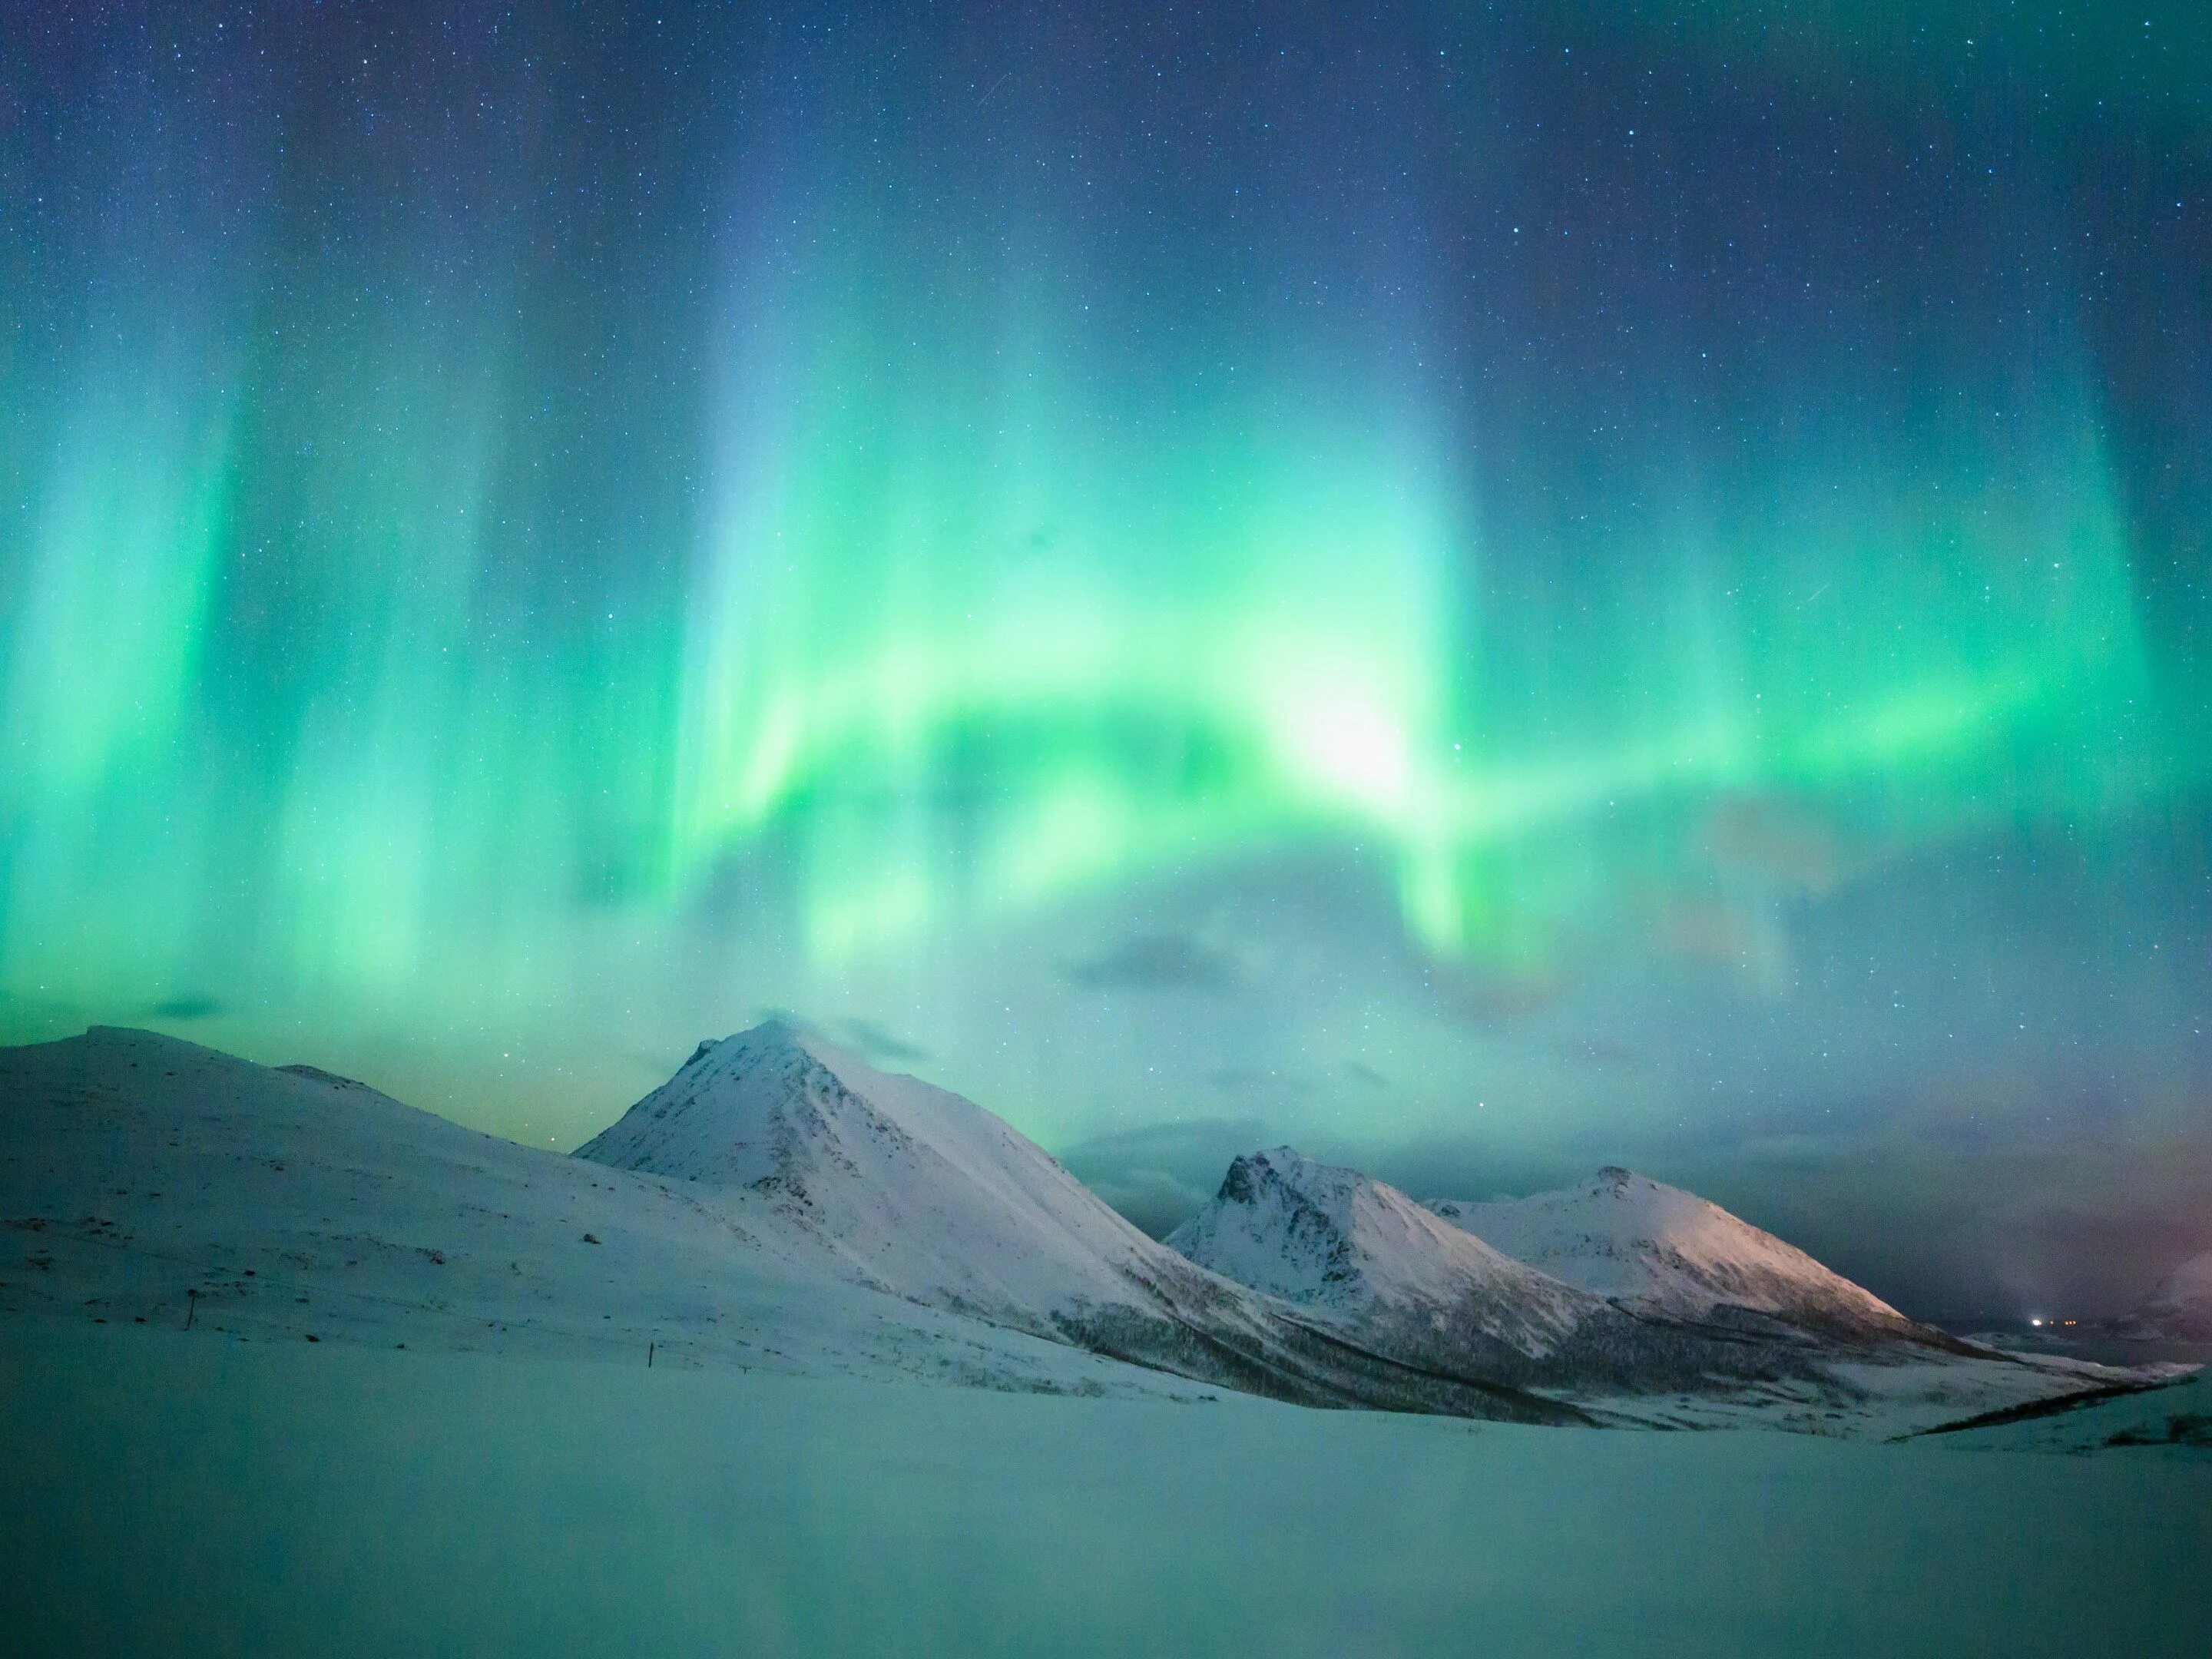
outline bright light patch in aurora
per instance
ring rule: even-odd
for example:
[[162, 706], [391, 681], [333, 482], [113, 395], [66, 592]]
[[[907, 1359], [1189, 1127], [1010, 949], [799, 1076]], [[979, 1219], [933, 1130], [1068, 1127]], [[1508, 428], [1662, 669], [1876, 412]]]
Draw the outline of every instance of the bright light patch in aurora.
[[[2161, 1249], [2212, 1188], [2206, 1146], [2208, 663], [2212, 109], [2190, 30], [1941, 8], [1849, 30], [1724, 8], [1534, 4], [1340, 17], [734, 15], [203, 7], [17, 25], [1, 72], [0, 1038], [148, 1022], [250, 1054], [357, 1072], [417, 1103], [543, 1144], [577, 1141], [710, 1035], [783, 1007], [976, 1097], [1164, 1204], [1200, 1178], [1221, 1124], [1498, 1185], [1613, 1157], [1783, 1212], [1844, 1159], [1889, 1170], [1863, 1212], [1924, 1216], [1996, 1161], [2134, 1192]], [[1934, 1273], [1960, 1299], [2033, 1285], [2092, 1202], [1989, 1218], [2017, 1266]]]

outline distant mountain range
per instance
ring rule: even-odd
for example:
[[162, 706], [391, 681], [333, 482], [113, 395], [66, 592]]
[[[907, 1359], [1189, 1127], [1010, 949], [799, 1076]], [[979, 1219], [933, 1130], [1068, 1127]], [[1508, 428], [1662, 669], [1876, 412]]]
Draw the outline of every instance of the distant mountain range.
[[0, 1051], [0, 1313], [203, 1328], [246, 1340], [334, 1340], [939, 1381], [994, 1388], [1192, 1398], [1225, 1387], [1296, 1401], [1560, 1424], [1765, 1425], [1831, 1432], [1894, 1433], [2100, 1388], [2125, 1373], [1975, 1348], [1918, 1325], [1789, 1246], [1691, 1195], [1612, 1170], [1588, 1187], [1504, 1204], [1417, 1203], [1387, 1185], [1281, 1148], [1237, 1158], [1214, 1200], [1163, 1245], [1139, 1232], [1035, 1145], [978, 1105], [909, 1077], [886, 1075], [791, 1024], [774, 1022], [698, 1049], [676, 1075], [570, 1158], [477, 1133], [312, 1067], [267, 1068], [156, 1034], [99, 1028], [70, 1041]]

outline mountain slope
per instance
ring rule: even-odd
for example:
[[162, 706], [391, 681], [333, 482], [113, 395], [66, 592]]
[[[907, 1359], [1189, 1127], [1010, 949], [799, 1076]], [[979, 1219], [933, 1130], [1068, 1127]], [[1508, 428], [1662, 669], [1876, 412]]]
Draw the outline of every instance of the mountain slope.
[[2212, 1251], [2186, 1260], [2169, 1275], [2149, 1301], [2124, 1322], [2129, 1332], [2183, 1341], [2212, 1342]]
[[909, 1077], [886, 1074], [786, 1023], [773, 1021], [719, 1042], [703, 1043], [676, 1076], [578, 1152], [579, 1158], [684, 1182], [735, 1217], [774, 1216], [780, 1232], [862, 1285], [1194, 1378], [1316, 1404], [1361, 1405], [1548, 1421], [1573, 1420], [1572, 1411], [1518, 1394], [1503, 1379], [1468, 1373], [1441, 1376], [1361, 1347], [1340, 1332], [1200, 1267], [1140, 1232], [1006, 1122], [966, 1099]]
[[581, 1159], [745, 1194], [748, 1203], [767, 1206], [867, 1283], [925, 1302], [971, 1308], [1010, 1323], [1027, 1322], [1041, 1310], [1127, 1297], [1130, 1269], [1157, 1255], [1159, 1249], [1083, 1188], [1054, 1160], [995, 1116], [963, 1097], [909, 1077], [888, 1075], [779, 1021], [718, 1042], [704, 1043], [677, 1074], [575, 1153]]
[[1448, 1323], [1473, 1345], [1491, 1344], [1532, 1359], [1550, 1353], [1575, 1328], [1604, 1309], [1602, 1303], [1505, 1256], [1429, 1213], [1395, 1189], [1351, 1170], [1322, 1164], [1286, 1146], [1239, 1157], [1233, 1162], [1215, 1199], [1170, 1235], [1166, 1243], [1199, 1264], [1263, 1292], [1363, 1322], [1385, 1314], [1439, 1329]]
[[1299, 1304], [1369, 1346], [1441, 1371], [1500, 1379], [1614, 1414], [1616, 1401], [1638, 1397], [1717, 1395], [1819, 1384], [1818, 1356], [1803, 1340], [1709, 1332], [1668, 1321], [1645, 1320], [1501, 1253], [1372, 1177], [1280, 1147], [1236, 1158], [1215, 1197], [1167, 1241], [1194, 1261], [1248, 1285]]
[[1745, 1313], [1771, 1317], [1803, 1328], [1854, 1340], [1902, 1340], [1948, 1343], [1802, 1251], [1702, 1198], [1618, 1168], [1607, 1168], [1583, 1186], [1497, 1202], [1429, 1201], [1428, 1209], [1513, 1258], [1633, 1312], [1683, 1321], [1706, 1321]]
[[805, 1374], [918, 1378], [1040, 1390], [1190, 1395], [1189, 1386], [1022, 1334], [870, 1291], [822, 1269], [763, 1225], [702, 1204], [684, 1186], [606, 1169], [473, 1132], [313, 1067], [269, 1068], [151, 1032], [97, 1028], [67, 1042], [0, 1050], [0, 1310], [124, 1322], [143, 1320], [247, 1336], [595, 1357], [622, 1364], [720, 1364]]
[[[1364, 1272], [1391, 1292], [1384, 1317], [1362, 1317], [1341, 1297], [1297, 1306], [1212, 1274], [1127, 1226], [1040, 1151], [972, 1104], [908, 1079], [887, 1078], [784, 1029], [711, 1046], [596, 1146], [605, 1162], [555, 1155], [477, 1133], [313, 1068], [267, 1068], [152, 1033], [97, 1030], [72, 1041], [0, 1051], [0, 1314], [79, 1321], [152, 1321], [228, 1338], [337, 1340], [961, 1383], [1004, 1389], [1190, 1398], [1211, 1382], [1294, 1401], [1546, 1422], [1768, 1423], [1832, 1428], [1849, 1413], [1821, 1372], [1773, 1340], [1641, 1320], [1558, 1285], [1531, 1299], [1528, 1278], [1440, 1223], [1433, 1234], [1401, 1196], [1385, 1207], [1405, 1238], [1441, 1247], [1457, 1287], [1489, 1288], [1443, 1307], [1414, 1295], [1438, 1283], [1370, 1251]], [[1996, 1387], [1954, 1366], [1931, 1394], [1895, 1366], [1862, 1365], [1845, 1392], [1953, 1418], [2053, 1390], [2027, 1365], [2008, 1366]], [[1554, 1341], [1555, 1315], [1579, 1309]]]
[[[1607, 1286], [1659, 1284], [1666, 1294], [1619, 1304], [1502, 1251], [1372, 1178], [1279, 1148], [1235, 1159], [1216, 1197], [1169, 1240], [1201, 1265], [1297, 1304], [1367, 1347], [1439, 1372], [1498, 1379], [1580, 1407], [1601, 1421], [1682, 1427], [1764, 1425], [1831, 1433], [1892, 1434], [2100, 1386], [2123, 1374], [2057, 1363], [2039, 1364], [1973, 1348], [1915, 1325], [1850, 1285], [1842, 1296], [1808, 1257], [1690, 1196], [1607, 1174], [1601, 1197], [1629, 1217], [1574, 1208], [1560, 1257]], [[1731, 1292], [1756, 1299], [1759, 1307], [1729, 1305]], [[1613, 1249], [1590, 1249], [1593, 1231]]]

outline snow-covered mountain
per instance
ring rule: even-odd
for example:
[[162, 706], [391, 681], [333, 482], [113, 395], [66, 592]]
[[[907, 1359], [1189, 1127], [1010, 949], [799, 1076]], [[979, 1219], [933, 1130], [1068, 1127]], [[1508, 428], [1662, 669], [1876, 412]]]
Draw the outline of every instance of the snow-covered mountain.
[[[1501, 1381], [1577, 1405], [1601, 1421], [1703, 1427], [1750, 1423], [1844, 1433], [1894, 1433], [2098, 1385], [2106, 1373], [1979, 1351], [1920, 1327], [1771, 1237], [1673, 1189], [1607, 1172], [1600, 1187], [1638, 1219], [1622, 1222], [1601, 1206], [1566, 1237], [1584, 1243], [1601, 1227], [1620, 1256], [1667, 1270], [1668, 1296], [1609, 1299], [1614, 1279], [1577, 1285], [1542, 1261], [1521, 1261], [1373, 1178], [1279, 1147], [1235, 1159], [1217, 1195], [1168, 1240], [1194, 1260], [1243, 1284], [1298, 1304], [1365, 1346], [1439, 1373]], [[1588, 1248], [1561, 1253], [1570, 1264], [1588, 1267]], [[1757, 1299], [1734, 1306], [1731, 1293]]]
[[578, 1152], [577, 1158], [684, 1184], [703, 1202], [773, 1233], [784, 1245], [866, 1287], [1198, 1379], [1304, 1401], [1560, 1420], [1572, 1413], [1474, 1378], [1439, 1379], [1364, 1351], [1279, 1301], [1204, 1270], [1140, 1232], [1026, 1138], [973, 1102], [910, 1077], [887, 1074], [788, 1023], [772, 1021], [719, 1042], [703, 1043], [676, 1076]]
[[1948, 1346], [1948, 1340], [1915, 1322], [1797, 1249], [1693, 1194], [1610, 1166], [1581, 1186], [1510, 1200], [1484, 1202], [1430, 1200], [1428, 1209], [1510, 1257], [1631, 1311], [1690, 1322], [1761, 1315], [1820, 1333], [1857, 1340], [1902, 1340]]
[[[1850, 1379], [1759, 1333], [1714, 1333], [1632, 1315], [1503, 1258], [1386, 1188], [1330, 1177], [1336, 1197], [1277, 1213], [1324, 1216], [1348, 1243], [1341, 1257], [1307, 1239], [1283, 1297], [1224, 1279], [1136, 1232], [1035, 1146], [975, 1105], [910, 1079], [886, 1076], [787, 1026], [768, 1026], [702, 1049], [580, 1157], [564, 1157], [477, 1133], [313, 1067], [268, 1068], [154, 1033], [100, 1029], [66, 1042], [0, 1050], [0, 1316], [182, 1326], [238, 1340], [307, 1339], [951, 1382], [1003, 1389], [1193, 1399], [1216, 1384], [1299, 1401], [1549, 1422], [1757, 1423], [1827, 1429], [1926, 1423], [2089, 1384], [2009, 1360], [1946, 1370], [1939, 1383], [1869, 1360]], [[1869, 1414], [1844, 1397], [1904, 1405]]]
[[1396, 1322], [1413, 1328], [1451, 1332], [1471, 1348], [1492, 1347], [1533, 1359], [1547, 1355], [1604, 1304], [1549, 1276], [1523, 1266], [1421, 1208], [1396, 1189], [1350, 1169], [1329, 1166], [1283, 1146], [1234, 1159], [1215, 1198], [1169, 1237], [1166, 1243], [1192, 1261], [1253, 1289], [1362, 1322]]
[[1385, 1184], [1354, 1170], [1325, 1164], [1285, 1146], [1236, 1158], [1215, 1197], [1167, 1241], [1199, 1264], [1336, 1322], [1364, 1345], [1442, 1372], [1515, 1382], [1589, 1404], [1627, 1395], [1733, 1391], [1817, 1379], [1813, 1361], [1802, 1342], [1727, 1340], [1668, 1321], [1644, 1320], [1537, 1268], [1513, 1260]]
[[703, 1051], [580, 1158], [479, 1134], [313, 1067], [269, 1068], [154, 1033], [99, 1028], [66, 1042], [0, 1050], [0, 1313], [183, 1324], [252, 1338], [280, 1336], [778, 1370], [799, 1374], [921, 1378], [1000, 1388], [1191, 1398], [1216, 1384], [1299, 1401], [1558, 1422], [1583, 1420], [1574, 1409], [1500, 1387], [1434, 1376], [1363, 1349], [1292, 1308], [1206, 1273], [1129, 1227], [1040, 1151], [972, 1103], [907, 1079], [887, 1078], [786, 1027], [769, 1027]]
[[482, 1134], [312, 1067], [269, 1068], [149, 1031], [95, 1028], [77, 1039], [0, 1050], [0, 1311], [118, 1322], [150, 1322], [245, 1336], [603, 1358], [615, 1364], [723, 1365], [813, 1375], [921, 1378], [1024, 1389], [1137, 1395], [1201, 1393], [1182, 1381], [861, 1287], [808, 1260], [766, 1226], [702, 1203], [687, 1184], [627, 1173]]
[[2212, 1251], [2184, 1261], [2163, 1282], [2149, 1301], [2124, 1323], [2129, 1333], [2181, 1341], [2212, 1342]]
[[1101, 1202], [1041, 1149], [972, 1101], [908, 1076], [888, 1075], [787, 1023], [773, 1021], [718, 1042], [703, 1042], [678, 1073], [576, 1152], [577, 1158], [708, 1188], [740, 1194], [748, 1212], [765, 1206], [863, 1282], [921, 1303], [967, 1308], [1010, 1325], [1031, 1323], [1048, 1310], [1127, 1300], [1133, 1270], [1158, 1266], [1161, 1249]]

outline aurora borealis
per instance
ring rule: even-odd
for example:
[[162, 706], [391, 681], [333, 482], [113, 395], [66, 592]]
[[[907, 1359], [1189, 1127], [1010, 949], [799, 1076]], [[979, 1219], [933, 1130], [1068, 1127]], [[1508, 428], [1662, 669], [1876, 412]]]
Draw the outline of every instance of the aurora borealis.
[[2192, 7], [1523, 3], [1320, 8], [173, 5], [8, 8], [0, 43], [0, 1040], [143, 1023], [266, 1060], [308, 1060], [519, 1139], [574, 1145], [714, 1035], [778, 1007], [978, 1097], [1149, 1216], [1252, 1129], [1470, 1194], [1615, 1158], [1701, 1188], [1896, 1294], [1954, 1307], [2130, 1295], [2212, 1223], [2212, 26]]

